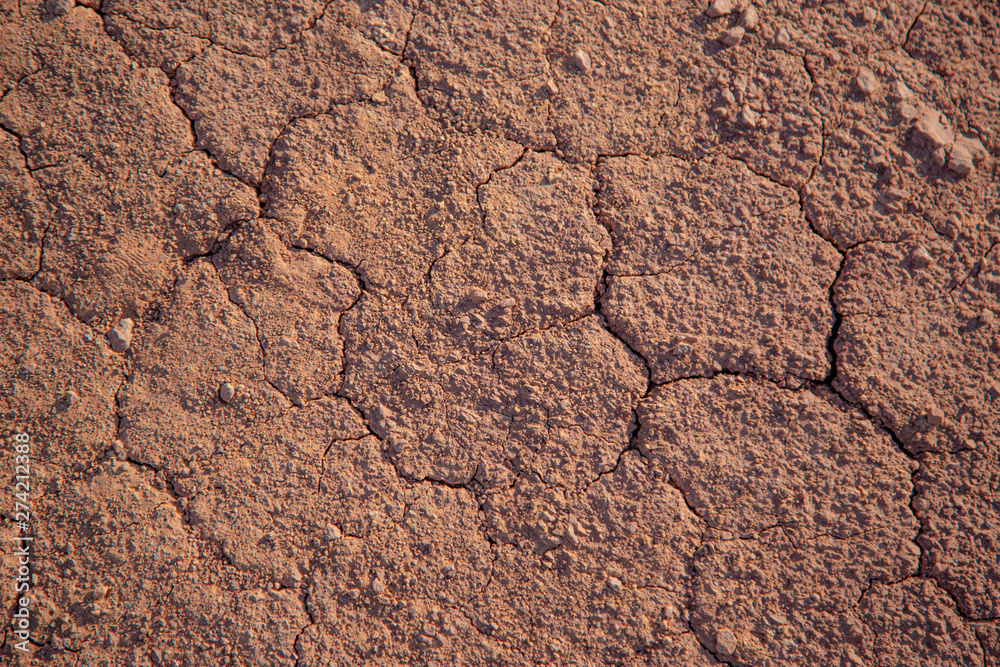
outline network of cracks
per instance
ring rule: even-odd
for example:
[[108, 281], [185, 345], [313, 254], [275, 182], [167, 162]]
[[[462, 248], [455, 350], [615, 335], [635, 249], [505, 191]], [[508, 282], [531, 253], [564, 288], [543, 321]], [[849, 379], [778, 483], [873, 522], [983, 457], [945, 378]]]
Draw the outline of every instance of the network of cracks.
[[[991, 9], [961, 2], [594, 2], [227, 2], [194, 7], [178, 0], [21, 2], [0, 5], [0, 405], [7, 435], [32, 434], [32, 658], [43, 664], [144, 665], [803, 665], [1000, 665], [1000, 321], [999, 28]], [[2, 540], [4, 571], [16, 571], [14, 539]], [[9, 626], [0, 653], [18, 658]], [[15, 590], [2, 586], [2, 605], [16, 609]], [[11, 539], [19, 529], [11, 513], [0, 528]]]

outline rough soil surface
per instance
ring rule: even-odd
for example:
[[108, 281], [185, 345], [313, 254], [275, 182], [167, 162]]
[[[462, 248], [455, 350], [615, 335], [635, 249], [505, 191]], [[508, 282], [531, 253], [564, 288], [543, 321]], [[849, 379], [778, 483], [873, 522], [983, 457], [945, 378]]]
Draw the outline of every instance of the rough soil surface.
[[[31, 434], [31, 647], [25, 655], [7, 623], [0, 642], [3, 663], [142, 667], [388, 665], [872, 666], [1000, 666], [1000, 29], [996, 4], [940, 0], [798, 1], [370, 0], [187, 3], [177, 0], [0, 0], [0, 407], [5, 449], [0, 465], [14, 504], [14, 433]], [[1, 605], [14, 613], [16, 515], [5, 509], [0, 527]]]

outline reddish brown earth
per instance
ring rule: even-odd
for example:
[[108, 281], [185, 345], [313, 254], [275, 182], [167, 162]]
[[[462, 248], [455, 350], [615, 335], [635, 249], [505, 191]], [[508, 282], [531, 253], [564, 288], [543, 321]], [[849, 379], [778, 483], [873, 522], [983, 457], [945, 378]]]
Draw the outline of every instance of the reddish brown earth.
[[[31, 653], [18, 652], [10, 624], [3, 627], [0, 662], [70, 666], [318, 665], [947, 666], [1000, 666], [1000, 23], [996, 4], [948, 0], [633, 2], [626, 0], [352, 1], [0, 0], [0, 409], [9, 444], [0, 460], [13, 508], [15, 432], [32, 435]], [[15, 611], [15, 512], [4, 511], [0, 605]]]

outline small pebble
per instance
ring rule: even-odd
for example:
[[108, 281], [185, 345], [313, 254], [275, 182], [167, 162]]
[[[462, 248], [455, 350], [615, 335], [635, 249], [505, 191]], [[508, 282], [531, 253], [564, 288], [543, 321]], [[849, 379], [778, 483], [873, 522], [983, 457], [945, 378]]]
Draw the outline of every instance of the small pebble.
[[559, 89], [555, 81], [551, 78], [546, 80], [545, 87], [547, 93], [551, 96], [559, 94]]
[[946, 118], [940, 112], [935, 109], [921, 105], [918, 110], [918, 114], [914, 129], [926, 142], [933, 149], [942, 149], [953, 144], [954, 135], [949, 126]]
[[760, 119], [760, 115], [751, 109], [748, 104], [744, 104], [741, 110], [739, 117], [740, 123], [746, 127], [751, 128], [756, 128]]
[[911, 254], [911, 259], [916, 266], [921, 267], [928, 266], [933, 263], [933, 259], [927, 250], [927, 249], [922, 246], [917, 246]]
[[490, 299], [489, 296], [483, 289], [475, 288], [466, 295], [465, 300], [474, 304], [480, 304]]
[[953, 147], [947, 159], [947, 166], [953, 172], [961, 176], [966, 176], [972, 173], [975, 167], [972, 155], [967, 148], [956, 143]]
[[65, 15], [74, 7], [74, 0], [47, 0], [45, 7], [48, 12], [54, 15], [59, 16]]
[[219, 390], [219, 398], [225, 403], [229, 403], [233, 399], [235, 394], [235, 390], [234, 386], [230, 383], [226, 382], [227, 383], [222, 384]]
[[729, 15], [735, 10], [735, 3], [731, 0], [713, 0], [707, 11], [707, 15], [712, 18], [716, 18]]
[[926, 409], [926, 418], [928, 423], [933, 426], [941, 426], [944, 422], [944, 413], [937, 407], [932, 404], [929, 404]]
[[581, 49], [577, 49], [573, 54], [571, 61], [575, 67], [585, 74], [590, 74], [592, 67], [592, 62], [590, 56], [586, 52]]
[[132, 338], [134, 326], [134, 322], [129, 318], [122, 318], [116, 325], [107, 335], [108, 340], [113, 350], [120, 353], [126, 351], [130, 346]]
[[609, 589], [616, 593], [621, 592], [623, 587], [621, 580], [616, 577], [609, 577], [607, 581], [607, 585]]
[[776, 625], [788, 625], [789, 623], [787, 616], [779, 612], [769, 612], [765, 615]]
[[855, 79], [855, 83], [858, 88], [866, 97], [870, 97], [880, 89], [880, 84], [875, 74], [869, 69], [861, 67]]
[[913, 98], [913, 92], [902, 80], [896, 79], [893, 84], [892, 91], [894, 96], [901, 100], [907, 101]]
[[985, 307], [980, 314], [979, 319], [983, 324], [987, 326], [991, 326], [995, 319], [995, 315], [993, 311]]
[[963, 227], [964, 223], [961, 217], [953, 213], [948, 216], [945, 220], [946, 229], [945, 231], [945, 235], [952, 239], [956, 239]]
[[735, 46], [742, 42], [746, 31], [742, 26], [735, 26], [723, 32], [720, 38], [725, 45], [730, 47]]
[[948, 168], [957, 174], [964, 176], [969, 174], [974, 170], [975, 166], [989, 155], [980, 139], [959, 135], [951, 148], [947, 162]]
[[716, 647], [719, 653], [726, 655], [733, 655], [737, 647], [736, 639], [733, 633], [727, 629], [721, 629], [716, 634]]
[[72, 406], [76, 405], [79, 401], [79, 397], [77, 393], [73, 391], [68, 391], [63, 398], [65, 402], [68, 406]]
[[754, 5], [750, 5], [742, 14], [740, 24], [746, 31], [755, 31], [759, 25], [759, 15], [758, 11]]

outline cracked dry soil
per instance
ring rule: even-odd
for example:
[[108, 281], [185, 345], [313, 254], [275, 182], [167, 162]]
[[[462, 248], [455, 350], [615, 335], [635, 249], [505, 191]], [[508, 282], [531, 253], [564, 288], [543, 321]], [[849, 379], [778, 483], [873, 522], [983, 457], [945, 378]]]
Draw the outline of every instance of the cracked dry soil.
[[[0, 406], [6, 436], [32, 435], [31, 651], [19, 652], [11, 625], [3, 626], [3, 664], [182, 666], [209, 665], [470, 665], [795, 666], [1000, 665], [1000, 25], [996, 4], [959, 1], [631, 0], [215, 0], [0, 0]], [[4, 511], [0, 605], [15, 613], [15, 513]], [[0, 466], [13, 494], [14, 454], [9, 444]]]

